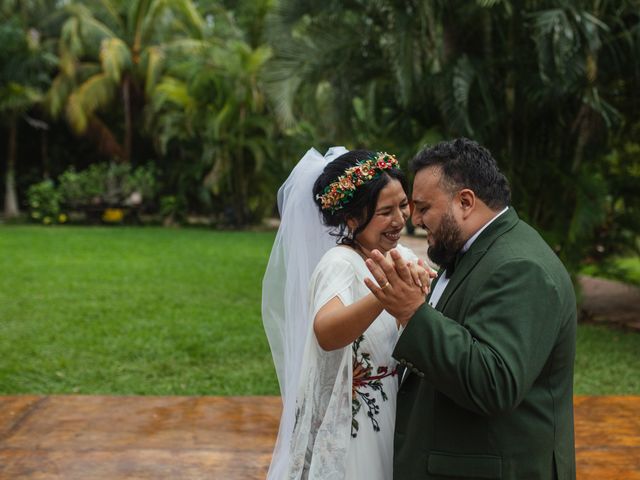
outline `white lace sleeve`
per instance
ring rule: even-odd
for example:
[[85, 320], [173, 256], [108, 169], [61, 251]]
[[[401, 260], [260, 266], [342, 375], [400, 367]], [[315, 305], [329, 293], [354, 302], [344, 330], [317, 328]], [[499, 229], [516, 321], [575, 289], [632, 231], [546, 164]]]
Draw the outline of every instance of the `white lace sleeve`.
[[[329, 352], [322, 350], [318, 344], [311, 326], [305, 349], [296, 408], [296, 419], [291, 443], [289, 479], [308, 479], [313, 480], [344, 479], [346, 474], [346, 460], [351, 432], [351, 403], [352, 377], [351, 346]], [[353, 303], [352, 285], [356, 280], [354, 268], [348, 261], [340, 257], [339, 246], [326, 254], [317, 267], [310, 282], [310, 301], [313, 318], [319, 309], [331, 299], [337, 297], [346, 305]]]
[[348, 305], [354, 302], [351, 286], [356, 279], [355, 269], [352, 263], [341, 255], [341, 250], [346, 247], [336, 247], [327, 253], [319, 263], [310, 280], [309, 291], [310, 310], [313, 319], [320, 308], [333, 298], [338, 297], [344, 305]]

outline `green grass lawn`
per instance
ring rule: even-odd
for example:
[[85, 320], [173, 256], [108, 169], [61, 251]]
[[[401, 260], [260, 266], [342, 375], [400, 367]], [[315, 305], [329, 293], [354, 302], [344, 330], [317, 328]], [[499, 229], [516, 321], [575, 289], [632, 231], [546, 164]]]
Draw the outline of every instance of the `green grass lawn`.
[[640, 394], [640, 332], [626, 331], [601, 325], [579, 325], [577, 340], [577, 352], [575, 368], [575, 395]]
[[636, 256], [620, 257], [609, 259], [600, 264], [592, 264], [586, 265], [581, 268], [581, 273], [587, 275], [613, 279], [640, 286], [640, 257]]
[[186, 394], [240, 395], [253, 394], [277, 394], [278, 386], [260, 316], [261, 283], [274, 233], [220, 232], [199, 229], [42, 227], [0, 227], [0, 393]]
[[[0, 394], [31, 393], [136, 394], [163, 395], [247, 395], [278, 394], [278, 387], [260, 316], [261, 282], [274, 234], [262, 232], [220, 232], [198, 229], [2, 226], [0, 234]], [[580, 325], [576, 369], [576, 394], [640, 393], [640, 335], [592, 325]]]

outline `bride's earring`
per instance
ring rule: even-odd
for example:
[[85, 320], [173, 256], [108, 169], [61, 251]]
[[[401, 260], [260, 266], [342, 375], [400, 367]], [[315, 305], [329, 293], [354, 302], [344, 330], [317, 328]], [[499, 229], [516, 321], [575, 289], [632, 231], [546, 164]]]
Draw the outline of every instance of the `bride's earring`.
[[354, 234], [357, 229], [357, 223], [355, 219], [351, 218], [349, 218], [346, 223], [347, 227], [348, 237], [350, 239], [355, 243], [355, 236]]

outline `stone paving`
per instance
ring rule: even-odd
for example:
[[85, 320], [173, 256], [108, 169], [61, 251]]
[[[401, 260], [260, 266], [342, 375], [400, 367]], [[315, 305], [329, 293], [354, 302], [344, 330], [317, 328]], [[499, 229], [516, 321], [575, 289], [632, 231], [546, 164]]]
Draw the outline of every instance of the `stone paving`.
[[[202, 480], [206, 479], [243, 480], [265, 479], [277, 430], [281, 406], [280, 397], [144, 397], [90, 396], [0, 396], [0, 480]], [[640, 396], [575, 397], [575, 425], [578, 480], [594, 480], [611, 479], [640, 480]]]

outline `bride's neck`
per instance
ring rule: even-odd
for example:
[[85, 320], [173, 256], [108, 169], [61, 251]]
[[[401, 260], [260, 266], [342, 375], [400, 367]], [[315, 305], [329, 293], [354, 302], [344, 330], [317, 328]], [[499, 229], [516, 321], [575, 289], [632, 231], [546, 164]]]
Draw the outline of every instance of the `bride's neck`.
[[[358, 242], [354, 240], [354, 242], [351, 246], [351, 248], [355, 250], [364, 260], [371, 258], [371, 250], [369, 250], [364, 247]], [[381, 252], [386, 258], [386, 252]]]

